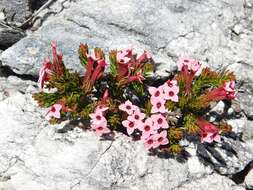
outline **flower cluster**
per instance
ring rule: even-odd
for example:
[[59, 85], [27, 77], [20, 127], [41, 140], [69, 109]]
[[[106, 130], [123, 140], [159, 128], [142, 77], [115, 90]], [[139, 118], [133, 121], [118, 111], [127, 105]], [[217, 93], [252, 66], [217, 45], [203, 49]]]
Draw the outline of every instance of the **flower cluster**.
[[95, 111], [95, 112], [89, 115], [91, 119], [91, 128], [94, 129], [97, 135], [102, 136], [104, 134], [109, 133], [111, 132], [109, 128], [107, 126], [107, 120], [104, 116], [104, 114], [108, 109], [108, 107], [102, 107], [98, 106]]
[[140, 108], [135, 105], [133, 105], [128, 99], [126, 102], [120, 105], [119, 104], [119, 109], [127, 113], [127, 119], [123, 121], [122, 120], [122, 125], [126, 128], [127, 132], [129, 135], [133, 134], [135, 130], [139, 131], [141, 135], [140, 136], [141, 139], [144, 140], [146, 149], [156, 148], [160, 146], [160, 145], [164, 145], [168, 144], [167, 133], [164, 129], [166, 129], [169, 127], [165, 117], [161, 114], [155, 114], [150, 116], [152, 117], [147, 117], [145, 114], [140, 111]]
[[156, 152], [166, 152], [174, 154], [181, 153], [184, 147], [181, 142], [185, 140], [199, 144], [203, 143], [207, 144], [211, 143], [214, 145], [223, 141], [223, 136], [231, 134], [232, 130], [223, 118], [210, 122], [208, 116], [211, 106], [220, 101], [230, 102], [236, 98], [235, 83], [235, 77], [233, 73], [225, 70], [217, 71], [212, 71], [209, 67], [203, 68], [197, 60], [184, 57], [180, 57], [177, 63], [178, 70], [173, 71], [171, 75], [167, 77], [156, 77], [155, 72], [155, 65], [151, 55], [145, 49], [141, 55], [135, 54], [132, 47], [121, 50], [111, 50], [107, 58], [100, 48], [95, 48], [92, 54], [86, 44], [81, 44], [79, 48], [79, 56], [81, 64], [84, 68], [84, 73], [81, 75], [66, 68], [63, 62], [63, 57], [61, 53], [57, 53], [56, 47], [56, 43], [52, 43], [53, 60], [45, 59], [39, 73], [39, 87], [49, 91], [41, 91], [33, 95], [34, 99], [38, 101], [39, 106], [46, 107], [50, 110], [46, 113], [46, 119], [51, 123], [57, 123], [69, 119], [82, 119], [89, 120], [90, 124], [89, 128], [95, 131], [97, 135], [103, 138], [108, 134], [112, 134], [116, 131], [121, 132], [129, 136], [143, 141], [146, 149]]
[[149, 87], [148, 90], [151, 95], [151, 100], [152, 108], [151, 113], [155, 113], [159, 112], [161, 113], [165, 113], [169, 110], [166, 110], [165, 105], [166, 101], [178, 102], [178, 98], [179, 88], [177, 85], [177, 81], [175, 80], [168, 81], [162, 85], [156, 88], [157, 87]]

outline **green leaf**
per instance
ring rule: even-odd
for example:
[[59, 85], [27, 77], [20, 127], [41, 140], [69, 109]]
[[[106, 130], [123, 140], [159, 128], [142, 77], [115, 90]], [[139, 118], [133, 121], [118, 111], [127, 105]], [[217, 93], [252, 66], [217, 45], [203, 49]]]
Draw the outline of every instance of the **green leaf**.
[[112, 51], [109, 53], [110, 67], [110, 74], [114, 77], [116, 77], [117, 73], [117, 64], [116, 51]]

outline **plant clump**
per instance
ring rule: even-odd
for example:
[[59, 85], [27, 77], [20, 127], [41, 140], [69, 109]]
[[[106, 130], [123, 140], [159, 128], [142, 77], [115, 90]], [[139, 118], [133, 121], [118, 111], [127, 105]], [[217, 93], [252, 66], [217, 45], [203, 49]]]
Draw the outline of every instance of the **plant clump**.
[[116, 131], [121, 132], [137, 140], [143, 141], [145, 148], [150, 151], [161, 152], [172, 154], [179, 154], [184, 151], [184, 147], [181, 142], [185, 140], [213, 145], [217, 143], [221, 143], [224, 136], [232, 133], [232, 127], [227, 124], [225, 118], [214, 122], [210, 122], [207, 114], [213, 104], [219, 101], [231, 101], [236, 98], [235, 85], [235, 77], [232, 72], [226, 70], [216, 71], [211, 70], [209, 67], [203, 68], [197, 60], [184, 57], [180, 57], [177, 62], [178, 70], [174, 72], [170, 76], [161, 78], [155, 75], [155, 65], [153, 60], [151, 54], [145, 51], [140, 55], [135, 55], [132, 48], [110, 51], [108, 56], [109, 64], [104, 53], [100, 48], [96, 48], [91, 53], [87, 44], [81, 44], [78, 51], [81, 65], [84, 67], [83, 75], [72, 71], [64, 65], [62, 54], [58, 53], [56, 49], [56, 43], [52, 43], [52, 48], [53, 56], [52, 60], [46, 58], [39, 73], [39, 85], [41, 91], [33, 95], [34, 99], [38, 102], [39, 106], [48, 108], [49, 110], [45, 117], [50, 123], [55, 124], [67, 120], [85, 119], [89, 121], [89, 128], [102, 138], [114, 133]]

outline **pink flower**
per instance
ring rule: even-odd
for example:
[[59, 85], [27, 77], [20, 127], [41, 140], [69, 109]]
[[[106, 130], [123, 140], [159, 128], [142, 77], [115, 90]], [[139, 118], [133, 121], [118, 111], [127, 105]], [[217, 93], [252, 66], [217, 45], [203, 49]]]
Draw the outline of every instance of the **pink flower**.
[[178, 99], [179, 87], [175, 85], [171, 86], [170, 86], [166, 83], [165, 82], [164, 88], [165, 98], [166, 100], [170, 100], [174, 102], [178, 102]]
[[200, 129], [201, 143], [205, 142], [210, 143], [214, 142], [212, 141], [220, 142], [221, 140], [221, 138], [219, 134], [219, 129], [214, 126], [214, 125], [203, 119], [199, 118], [197, 121], [198, 126], [199, 124]]
[[162, 113], [166, 113], [167, 111], [167, 109], [165, 107], [165, 102], [167, 102], [163, 99], [157, 98], [152, 99], [151, 97], [151, 105], [152, 103], [151, 113], [158, 113], [158, 112]]
[[140, 83], [144, 83], [142, 81], [146, 79], [143, 77], [141, 72], [139, 72], [134, 76], [129, 76], [128, 81], [129, 83], [135, 81], [139, 81]]
[[141, 113], [139, 109], [138, 110], [138, 106], [137, 109], [134, 110], [133, 114], [128, 116], [127, 118], [129, 121], [140, 122], [144, 119], [146, 115], [143, 113]]
[[149, 87], [148, 90], [151, 96], [151, 99], [164, 99], [164, 97], [163, 86], [159, 86], [158, 88], [154, 87]]
[[44, 83], [48, 81], [49, 80], [51, 75], [52, 75], [52, 73], [51, 69], [52, 65], [49, 59], [45, 59], [42, 67], [39, 72], [39, 81], [38, 79], [39, 87], [42, 89], [44, 87]]
[[97, 113], [101, 112], [102, 113], [109, 109], [109, 108], [103, 105], [99, 105], [98, 107], [97, 105], [95, 112]]
[[151, 116], [151, 117], [154, 122], [154, 126], [156, 126], [156, 128], [161, 129], [159, 128], [163, 128], [165, 129], [169, 127], [169, 126], [165, 117], [161, 114], [155, 114]]
[[155, 129], [153, 120], [151, 118], [147, 118], [144, 123], [143, 122], [141, 126], [140, 124], [139, 130], [143, 133], [142, 134], [141, 138], [143, 139], [147, 139], [150, 135], [155, 133], [156, 129]]
[[134, 114], [133, 113], [137, 108], [137, 106], [133, 105], [132, 102], [131, 103], [128, 99], [126, 102], [120, 105], [119, 104], [119, 108], [121, 111], [125, 111], [126, 112], [130, 115]]
[[226, 82], [224, 86], [224, 89], [226, 92], [228, 99], [234, 99], [236, 96], [235, 85], [235, 81], [228, 81], [230, 82]]
[[127, 132], [130, 136], [134, 131], [136, 129], [140, 127], [141, 123], [140, 121], [134, 121], [125, 120], [121, 122], [123, 123], [122, 124], [125, 128], [126, 126]]
[[192, 70], [195, 74], [197, 72], [200, 67], [200, 65], [198, 61], [194, 59], [189, 59], [185, 57], [179, 57], [179, 59], [177, 63], [178, 67], [178, 69], [181, 71], [185, 65], [186, 67], [187, 65], [188, 70]]
[[53, 117], [59, 119], [61, 115], [60, 112], [61, 108], [62, 110], [62, 105], [60, 104], [54, 104], [47, 113], [45, 117], [47, 121], [48, 120], [49, 120]]
[[161, 131], [163, 132], [154, 135], [154, 140], [158, 143], [155, 144], [154, 148], [156, 148], [161, 145], [165, 145], [169, 143], [167, 136], [167, 132], [165, 131]]
[[154, 135], [151, 136], [145, 140], [144, 145], [144, 146], [147, 150], [151, 150], [149, 149], [157, 147], [159, 146], [157, 142], [154, 138]]
[[130, 48], [127, 48], [123, 50], [117, 52], [117, 61], [121, 63], [125, 63], [125, 64], [129, 62], [130, 61], [132, 56], [132, 52], [133, 48], [132, 47], [128, 47]]
[[148, 52], [145, 50], [144, 51], [138, 58], [137, 56], [137, 61], [142, 62], [152, 58], [152, 55]]
[[91, 119], [91, 123], [96, 125], [101, 123], [105, 121], [106, 121], [106, 119], [103, 115], [103, 114], [100, 110], [98, 111], [94, 112], [96, 113], [89, 114], [89, 115]]
[[170, 80], [166, 81], [167, 82], [163, 85], [168, 85], [169, 87], [176, 86], [177, 86], [177, 80]]
[[93, 124], [92, 123], [91, 128], [95, 130], [95, 132], [98, 136], [102, 136], [104, 134], [112, 132], [110, 130], [107, 126], [107, 121], [105, 120], [103, 121], [98, 124]]

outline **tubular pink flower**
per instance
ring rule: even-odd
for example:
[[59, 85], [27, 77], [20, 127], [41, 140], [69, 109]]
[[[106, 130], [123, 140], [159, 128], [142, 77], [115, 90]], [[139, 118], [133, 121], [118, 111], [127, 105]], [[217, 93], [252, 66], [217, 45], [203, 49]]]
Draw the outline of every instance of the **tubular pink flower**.
[[129, 121], [140, 122], [144, 119], [146, 115], [145, 114], [140, 112], [139, 108], [137, 107], [136, 111], [135, 109], [133, 113], [133, 114], [128, 116], [127, 118]]
[[137, 61], [142, 62], [146, 61], [147, 60], [152, 58], [152, 55], [148, 52], [145, 50], [144, 51], [138, 58], [137, 56]]
[[143, 139], [147, 139], [150, 135], [155, 133], [156, 129], [155, 129], [153, 120], [151, 118], [147, 118], [143, 123], [144, 124], [140, 125], [139, 129], [142, 133], [142, 134], [141, 138]]
[[91, 123], [97, 125], [95, 124], [99, 124], [105, 121], [106, 121], [106, 119], [103, 115], [101, 111], [96, 111], [95, 113], [89, 114], [89, 115], [91, 119]]
[[38, 83], [40, 88], [42, 89], [44, 86], [45, 82], [49, 81], [50, 77], [52, 74], [52, 65], [49, 59], [47, 59], [49, 58], [45, 59], [42, 67], [39, 72], [39, 78]]
[[102, 136], [104, 134], [109, 133], [111, 132], [109, 128], [107, 126], [107, 121], [105, 120], [97, 124], [92, 123], [94, 124], [91, 125], [91, 128], [95, 130], [95, 132], [98, 136]]
[[154, 135], [154, 140], [158, 143], [155, 144], [154, 148], [156, 148], [161, 145], [167, 145], [169, 142], [167, 136], [167, 132], [165, 131], [161, 131], [163, 132]]
[[129, 83], [135, 81], [139, 81], [140, 83], [144, 83], [142, 81], [146, 79], [143, 77], [141, 72], [139, 72], [134, 76], [129, 76], [128, 81]]
[[120, 105], [119, 104], [119, 108], [122, 112], [123, 111], [127, 112], [128, 115], [132, 115], [135, 110], [138, 109], [137, 106], [133, 105], [132, 102], [131, 103], [128, 99], [126, 102]]
[[177, 80], [169, 80], [168, 81], [167, 80], [165, 84], [164, 84], [166, 88], [166, 85], [170, 86], [168, 87], [177, 86]]
[[147, 150], [151, 150], [149, 149], [157, 147], [159, 146], [157, 142], [154, 138], [154, 135], [151, 136], [145, 140], [144, 145], [144, 146]]
[[60, 112], [62, 108], [62, 105], [60, 104], [54, 104], [47, 113], [45, 117], [47, 121], [48, 120], [49, 120], [53, 117], [59, 119], [61, 115]]
[[97, 113], [101, 112], [102, 113], [109, 109], [109, 108], [103, 105], [99, 105], [99, 107], [98, 105], [95, 111]]
[[155, 114], [151, 116], [151, 117], [154, 122], [154, 126], [155, 126], [160, 129], [161, 128], [165, 128], [163, 129], [169, 128], [169, 126], [165, 117], [161, 114]]
[[175, 86], [164, 85], [164, 90], [165, 98], [166, 100], [170, 100], [174, 102], [178, 102], [178, 99], [179, 87], [174, 85]]
[[225, 87], [223, 87], [226, 92], [228, 99], [235, 99], [236, 97], [235, 85], [235, 81], [228, 81], [230, 82], [226, 82], [224, 86]]
[[130, 47], [128, 48], [127, 48], [117, 52], [117, 61], [121, 63], [127, 64], [131, 59], [132, 55], [132, 51], [133, 49], [134, 48]]
[[199, 62], [198, 61], [194, 59], [190, 59], [182, 56], [183, 57], [179, 57], [177, 64], [178, 66], [178, 70], [181, 71], [182, 71], [183, 67], [186, 66], [187, 66], [187, 69], [193, 71], [195, 73], [199, 70], [200, 66]]
[[123, 123], [122, 124], [125, 128], [126, 126], [127, 132], [130, 136], [134, 131], [134, 130], [139, 128], [141, 124], [141, 121], [134, 121], [125, 120], [121, 122]]
[[163, 86], [159, 86], [158, 88], [154, 87], [149, 87], [148, 90], [151, 96], [151, 99], [164, 99], [164, 97]]
[[207, 142], [208, 143], [212, 143], [213, 141], [220, 142], [221, 140], [221, 138], [219, 134], [219, 129], [214, 126], [214, 125], [207, 121], [203, 119], [199, 118], [197, 121], [198, 126], [199, 124], [200, 129], [201, 143]]
[[151, 97], [151, 105], [152, 103], [151, 113], [160, 113], [158, 112], [162, 113], [166, 113], [168, 111], [165, 107], [165, 100], [163, 99], [158, 98], [154, 98], [152, 99]]

